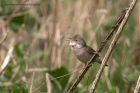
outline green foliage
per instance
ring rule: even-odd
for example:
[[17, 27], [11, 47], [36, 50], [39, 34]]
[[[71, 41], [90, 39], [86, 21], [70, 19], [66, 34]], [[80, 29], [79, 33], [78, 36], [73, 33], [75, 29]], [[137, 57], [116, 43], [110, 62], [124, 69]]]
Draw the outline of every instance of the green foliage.
[[24, 14], [26, 15], [22, 15], [14, 17], [11, 21], [10, 25], [11, 29], [15, 32], [17, 32], [22, 25], [24, 24], [27, 31], [30, 32], [31, 32], [35, 24], [37, 24], [36, 20], [30, 15], [28, 14]]
[[105, 81], [103, 79], [99, 84], [97, 88], [97, 93], [105, 93], [106, 90], [107, 92], [107, 87]]
[[15, 51], [16, 55], [18, 58], [17, 59], [18, 63], [23, 70], [24, 70], [26, 66], [25, 59], [24, 54], [25, 56], [25, 45], [21, 44], [17, 44], [15, 47]]
[[125, 36], [131, 40], [133, 37], [135, 30], [136, 23], [134, 17], [135, 16], [130, 16], [130, 17], [125, 27], [123, 32]]
[[25, 45], [23, 44], [18, 44], [15, 46], [15, 50], [16, 54], [19, 58], [23, 58], [24, 57], [25, 49]]
[[17, 32], [21, 25], [23, 24], [24, 20], [24, 15], [20, 15], [22, 16], [17, 16], [12, 19], [10, 24], [10, 28], [11, 27], [13, 31]]
[[[0, 77], [0, 87], [1, 93], [6, 93], [3, 91], [7, 90], [11, 92], [12, 93], [28, 93], [29, 89], [28, 84], [23, 82], [21, 82], [21, 77], [22, 77], [25, 70], [25, 66], [26, 66], [24, 57], [25, 53], [24, 55], [25, 51], [25, 46], [22, 44], [17, 44], [14, 49], [15, 51], [15, 53], [17, 57], [17, 59], [14, 59], [18, 62], [14, 64], [12, 63], [15, 61], [11, 60], [11, 61], [8, 65], [7, 69], [5, 71], [4, 75]], [[3, 84], [8, 85], [6, 86], [2, 86]]]
[[[62, 67], [49, 72], [50, 75], [55, 79], [56, 78], [57, 82], [59, 82], [60, 85], [62, 90], [61, 91], [64, 91], [65, 88], [65, 89], [68, 83], [68, 80], [69, 80], [70, 76], [66, 74], [69, 74], [68, 70], [65, 67]], [[63, 78], [62, 76], [64, 76]], [[65, 75], [66, 75], [66, 76]], [[61, 77], [62, 77], [62, 78]]]
[[3, 15], [5, 16], [9, 16], [13, 11], [13, 10], [16, 5], [12, 5], [12, 4], [16, 4], [16, 0], [0, 0], [0, 7], [1, 7], [3, 11]]
[[28, 15], [25, 15], [24, 19], [24, 23], [27, 31], [30, 32], [31, 32], [35, 24], [37, 24], [36, 19], [35, 21], [35, 17], [34, 19], [31, 15], [27, 14]]
[[[122, 55], [123, 50], [122, 52], [122, 47], [124, 47], [124, 44], [122, 43], [118, 43], [115, 48], [115, 50], [113, 50], [113, 57], [116, 57], [114, 58], [118, 61], [116, 62], [121, 62], [122, 58], [120, 58], [123, 54]], [[122, 64], [117, 64], [120, 65]], [[128, 52], [128, 51], [127, 50], [127, 52]]]
[[21, 85], [17, 84], [14, 84], [12, 87], [11, 93], [28, 93], [29, 89], [29, 86], [26, 84], [19, 84]]
[[114, 23], [114, 20], [116, 20], [112, 17], [110, 17], [106, 23], [105, 23], [103, 27], [104, 29], [104, 31], [109, 32], [110, 32]]

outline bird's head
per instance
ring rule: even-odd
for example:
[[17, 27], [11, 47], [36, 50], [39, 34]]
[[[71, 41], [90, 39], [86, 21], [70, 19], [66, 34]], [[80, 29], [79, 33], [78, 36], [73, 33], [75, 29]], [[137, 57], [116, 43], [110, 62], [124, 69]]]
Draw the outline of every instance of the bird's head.
[[69, 39], [69, 44], [73, 49], [85, 47], [86, 45], [86, 43], [83, 38], [79, 35], [77, 35], [73, 36], [73, 37]]

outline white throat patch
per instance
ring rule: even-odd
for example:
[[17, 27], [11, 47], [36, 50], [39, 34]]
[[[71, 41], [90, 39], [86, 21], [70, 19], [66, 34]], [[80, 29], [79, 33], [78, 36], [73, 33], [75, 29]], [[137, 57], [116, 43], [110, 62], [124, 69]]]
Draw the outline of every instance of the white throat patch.
[[81, 48], [82, 46], [74, 41], [70, 41], [69, 45], [73, 48]]
[[71, 46], [75, 46], [76, 44], [76, 42], [74, 41], [70, 41], [69, 45]]

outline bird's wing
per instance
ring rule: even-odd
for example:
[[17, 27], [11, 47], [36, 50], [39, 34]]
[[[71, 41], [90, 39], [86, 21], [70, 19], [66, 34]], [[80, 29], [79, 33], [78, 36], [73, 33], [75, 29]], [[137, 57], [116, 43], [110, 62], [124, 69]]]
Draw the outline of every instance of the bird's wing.
[[[87, 45], [86, 49], [88, 52], [89, 53], [92, 55], [95, 53], [96, 53], [96, 51], [90, 47], [88, 46]], [[99, 55], [98, 54], [98, 56], [99, 56]]]
[[[88, 46], [86, 47], [88, 48], [86, 48], [89, 54], [90, 53], [92, 56], [96, 51], [95, 50]], [[99, 55], [98, 53], [97, 55], [98, 57], [96, 61], [101, 64], [102, 61], [100, 60]], [[107, 63], [106, 66], [108, 66]]]
[[89, 52], [87, 53], [94, 54], [96, 51], [95, 50], [88, 46], [87, 45], [86, 50]]
[[[93, 55], [97, 52], [95, 50], [88, 46], [87, 45], [87, 50], [89, 54]], [[97, 54], [98, 58], [97, 56], [96, 62], [100, 63], [101, 65], [101, 61], [99, 57], [99, 54]]]

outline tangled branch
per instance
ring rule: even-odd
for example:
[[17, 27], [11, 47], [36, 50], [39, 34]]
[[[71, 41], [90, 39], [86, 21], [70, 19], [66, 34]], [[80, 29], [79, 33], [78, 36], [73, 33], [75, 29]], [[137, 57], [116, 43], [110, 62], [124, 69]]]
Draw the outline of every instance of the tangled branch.
[[112, 29], [108, 35], [101, 44], [100, 48], [98, 49], [97, 53], [95, 53], [88, 63], [84, 68], [78, 77], [68, 91], [68, 93], [72, 93], [75, 89], [86, 73], [90, 67], [93, 62], [92, 60], [96, 60], [97, 57], [99, 52], [101, 52], [107, 43], [111, 38], [118, 27], [122, 21], [122, 20], [124, 17], [126, 9], [124, 10], [123, 10], [121, 14], [117, 19], [116, 23], [115, 24], [112, 28]]

